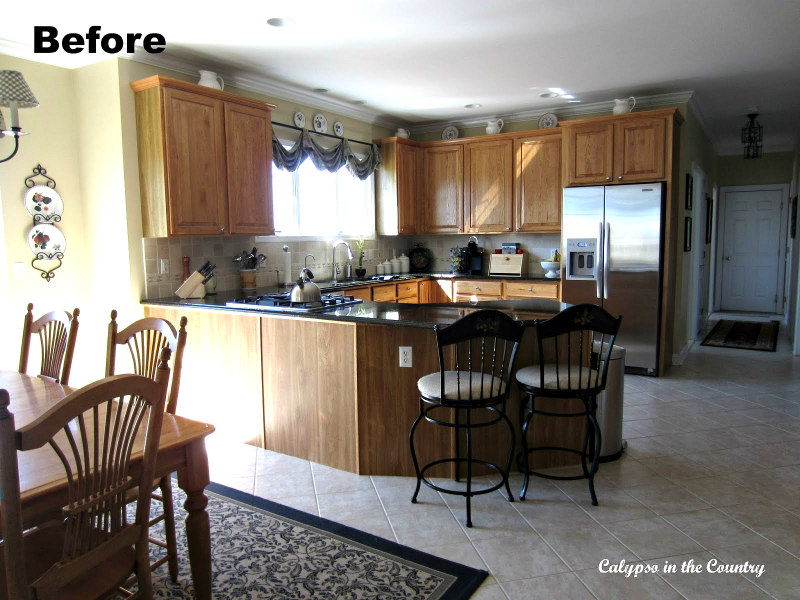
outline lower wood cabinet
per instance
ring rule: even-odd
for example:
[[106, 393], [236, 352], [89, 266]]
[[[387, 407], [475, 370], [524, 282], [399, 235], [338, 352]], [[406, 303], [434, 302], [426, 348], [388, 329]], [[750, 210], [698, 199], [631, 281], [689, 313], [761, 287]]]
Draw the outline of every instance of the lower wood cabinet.
[[552, 299], [556, 300], [560, 299], [560, 286], [559, 282], [504, 282], [504, 298], [510, 300], [514, 299], [541, 298]]

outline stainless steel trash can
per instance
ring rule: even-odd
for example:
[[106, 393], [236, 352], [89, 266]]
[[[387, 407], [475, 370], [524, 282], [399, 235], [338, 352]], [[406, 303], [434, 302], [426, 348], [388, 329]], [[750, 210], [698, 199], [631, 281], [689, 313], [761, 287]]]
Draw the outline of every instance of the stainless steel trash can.
[[623, 422], [624, 379], [625, 347], [614, 345], [611, 350], [609, 358], [609, 365], [606, 388], [598, 397], [597, 418], [602, 438], [600, 457], [600, 462], [608, 462], [616, 460], [621, 456], [623, 449], [622, 429]]

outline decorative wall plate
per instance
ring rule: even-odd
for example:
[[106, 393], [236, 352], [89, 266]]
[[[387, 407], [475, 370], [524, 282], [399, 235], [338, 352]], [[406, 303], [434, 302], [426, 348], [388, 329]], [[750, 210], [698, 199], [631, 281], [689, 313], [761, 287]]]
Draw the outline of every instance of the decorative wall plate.
[[52, 188], [45, 185], [36, 185], [27, 191], [24, 200], [26, 208], [33, 217], [35, 223], [47, 223], [53, 221], [59, 221], [64, 209], [63, 201], [58, 193]]
[[66, 241], [62, 232], [53, 225], [49, 224], [36, 224], [29, 232], [27, 236], [30, 250], [36, 255], [43, 254], [45, 258], [55, 258], [59, 253], [63, 256], [66, 246]]
[[317, 113], [314, 117], [313, 122], [314, 130], [319, 133], [327, 133], [328, 123], [326, 118], [322, 113]]
[[553, 128], [558, 125], [558, 121], [557, 116], [553, 113], [544, 113], [540, 118], [538, 122], [539, 128]]
[[459, 137], [459, 131], [455, 126], [451, 125], [445, 128], [442, 133], [442, 139], [445, 140], [455, 139]]
[[306, 121], [305, 116], [301, 111], [295, 112], [293, 117], [295, 126], [302, 128], [304, 128]]
[[333, 131], [336, 136], [342, 137], [344, 134], [344, 129], [343, 125], [340, 121], [336, 121], [333, 125]]

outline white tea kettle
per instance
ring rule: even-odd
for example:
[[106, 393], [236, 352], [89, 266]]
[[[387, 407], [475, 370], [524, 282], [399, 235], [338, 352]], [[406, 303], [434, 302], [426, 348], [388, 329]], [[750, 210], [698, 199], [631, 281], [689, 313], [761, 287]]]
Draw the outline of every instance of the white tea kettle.
[[636, 99], [632, 96], [626, 99], [614, 99], [613, 115], [623, 114], [630, 113], [633, 109], [636, 103]]

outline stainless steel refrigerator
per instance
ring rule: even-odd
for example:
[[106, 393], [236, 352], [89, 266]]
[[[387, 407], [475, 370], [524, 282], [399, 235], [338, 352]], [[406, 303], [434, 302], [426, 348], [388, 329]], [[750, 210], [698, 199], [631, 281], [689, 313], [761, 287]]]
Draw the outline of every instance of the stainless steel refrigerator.
[[589, 303], [601, 305], [614, 316], [622, 315], [623, 319], [616, 343], [626, 348], [625, 372], [657, 375], [659, 352], [659, 335], [661, 323], [661, 297], [663, 262], [664, 185], [660, 183], [643, 184], [565, 188], [563, 192], [562, 235], [562, 300], [570, 304]]

